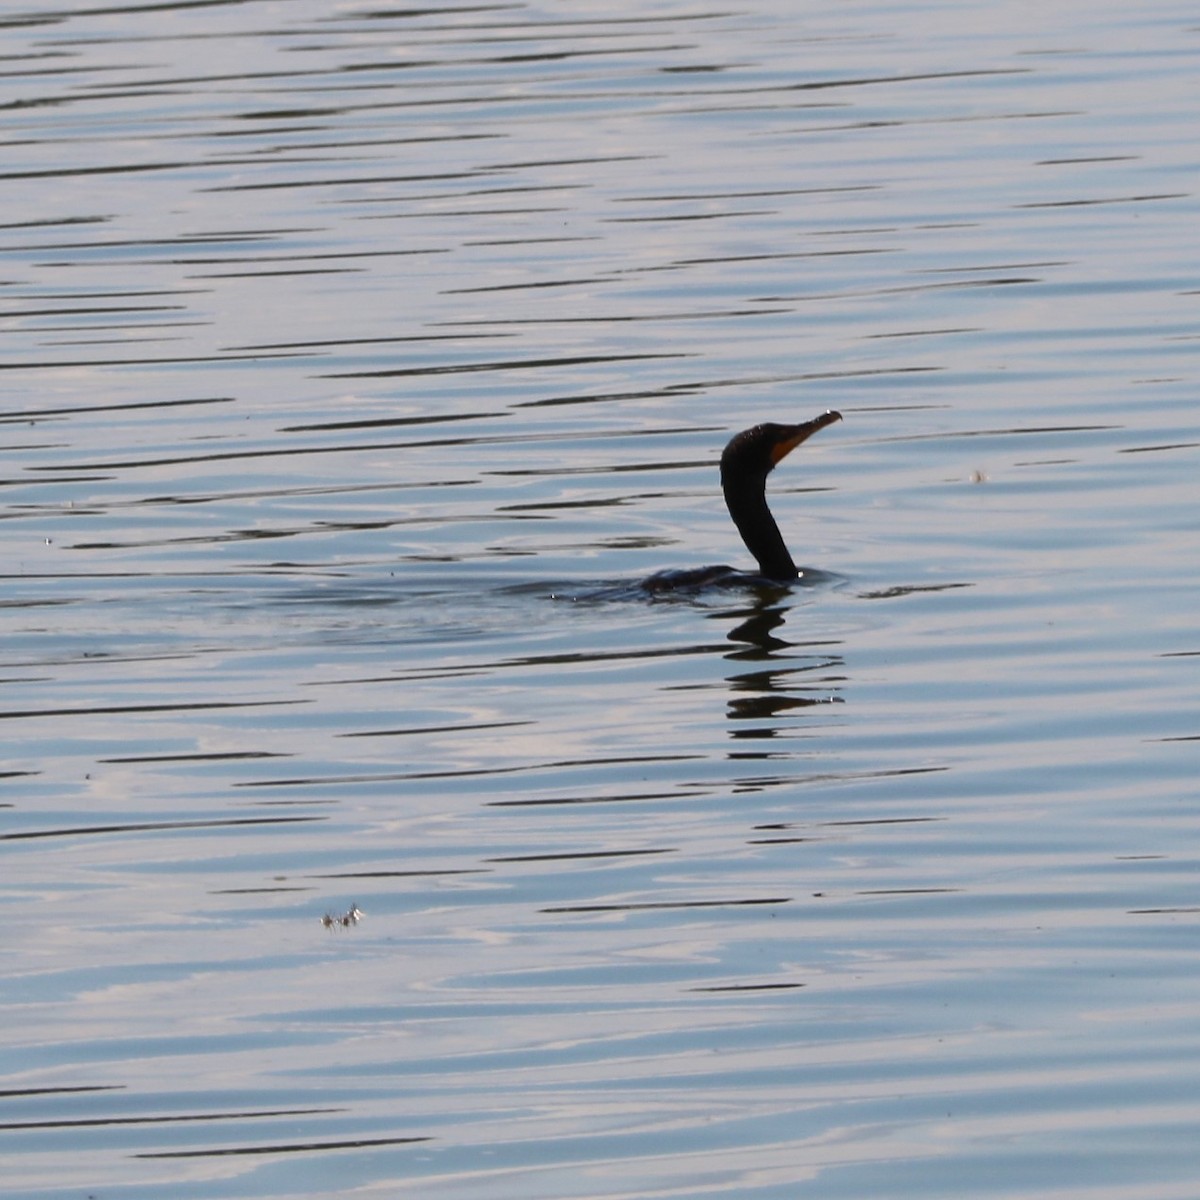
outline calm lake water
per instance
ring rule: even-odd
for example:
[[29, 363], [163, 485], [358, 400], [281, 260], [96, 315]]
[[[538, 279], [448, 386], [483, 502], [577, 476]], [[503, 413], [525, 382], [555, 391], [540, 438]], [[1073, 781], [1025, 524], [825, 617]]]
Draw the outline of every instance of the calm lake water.
[[[4, 8], [0, 144], [0, 889], [5, 967], [0, 985], [0, 1195], [31, 1199], [339, 1197], [1026, 1198], [1192, 1200], [1200, 1193], [1200, 488], [1199, 21], [1194, 3], [694, 3], [385, 5], [366, 0], [38, 6]], [[722, 506], [715, 463], [730, 434], [761, 420], [802, 420], [833, 407], [844, 414], [772, 476], [773, 509], [805, 574], [800, 586], [647, 596], [635, 584], [659, 568], [750, 562]]]

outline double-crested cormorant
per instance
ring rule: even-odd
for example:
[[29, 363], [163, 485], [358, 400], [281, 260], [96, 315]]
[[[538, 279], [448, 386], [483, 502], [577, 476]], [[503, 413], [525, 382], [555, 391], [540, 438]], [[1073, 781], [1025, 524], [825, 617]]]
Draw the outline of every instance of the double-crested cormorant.
[[811, 420], [798, 424], [763, 423], [739, 433], [726, 446], [721, 457], [721, 482], [728, 510], [745, 544], [757, 561], [762, 576], [773, 581], [792, 581], [800, 576], [767, 504], [765, 490], [767, 476], [787, 454], [820, 430], [841, 419], [840, 413], [831, 410]]
[[721, 460], [721, 482], [728, 510], [746, 545], [759, 564], [757, 575], [722, 566], [660, 571], [642, 582], [641, 589], [654, 593], [688, 591], [706, 587], [761, 583], [790, 583], [801, 577], [766, 502], [765, 489], [767, 476], [784, 457], [818, 431], [842, 418], [838, 412], [830, 411], [800, 424], [761, 423], [734, 436], [725, 447]]

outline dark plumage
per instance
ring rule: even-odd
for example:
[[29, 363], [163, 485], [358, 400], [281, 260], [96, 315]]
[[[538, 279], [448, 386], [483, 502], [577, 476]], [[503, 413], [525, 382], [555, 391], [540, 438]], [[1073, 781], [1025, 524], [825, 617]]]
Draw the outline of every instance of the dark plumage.
[[721, 460], [721, 482], [727, 506], [745, 544], [758, 563], [761, 575], [770, 580], [791, 581], [798, 578], [799, 573], [767, 504], [765, 490], [767, 476], [786, 455], [821, 429], [841, 419], [840, 413], [828, 411], [817, 418], [798, 424], [763, 423], [737, 434], [725, 447]]
[[729, 512], [745, 543], [760, 567], [756, 575], [724, 565], [664, 570], [651, 575], [638, 585], [640, 591], [655, 594], [690, 593], [706, 589], [795, 582], [800, 575], [766, 502], [765, 489], [767, 475], [788, 453], [821, 429], [841, 419], [840, 413], [829, 411], [816, 418], [799, 424], [764, 423], [737, 434], [725, 447], [721, 460], [721, 482]]

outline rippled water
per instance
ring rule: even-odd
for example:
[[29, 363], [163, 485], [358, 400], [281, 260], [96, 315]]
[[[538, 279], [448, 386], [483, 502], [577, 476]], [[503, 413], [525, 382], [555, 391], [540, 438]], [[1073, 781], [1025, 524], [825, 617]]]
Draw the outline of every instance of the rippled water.
[[[0, 987], [0, 1195], [162, 1197], [1195, 1197], [1200, 1181], [1198, 677], [1196, 114], [1200, 22], [1185, 3], [792, 6], [462, 4], [428, 9], [297, 1], [5, 9], [0, 182], [0, 851], [6, 967]], [[728, 435], [761, 419], [801, 420], [833, 406], [846, 418], [789, 457], [772, 478], [773, 507], [806, 574], [802, 587], [646, 596], [635, 583], [659, 568], [748, 561], [721, 503], [714, 463]]]

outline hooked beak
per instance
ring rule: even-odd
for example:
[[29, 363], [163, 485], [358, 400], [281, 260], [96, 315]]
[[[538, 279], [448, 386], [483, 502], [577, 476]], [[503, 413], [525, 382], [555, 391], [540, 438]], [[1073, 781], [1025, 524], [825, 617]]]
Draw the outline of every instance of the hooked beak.
[[776, 465], [793, 450], [820, 430], [842, 419], [839, 412], [830, 410], [815, 418], [800, 424], [785, 427], [786, 432], [772, 448], [771, 453], [772, 465]]

